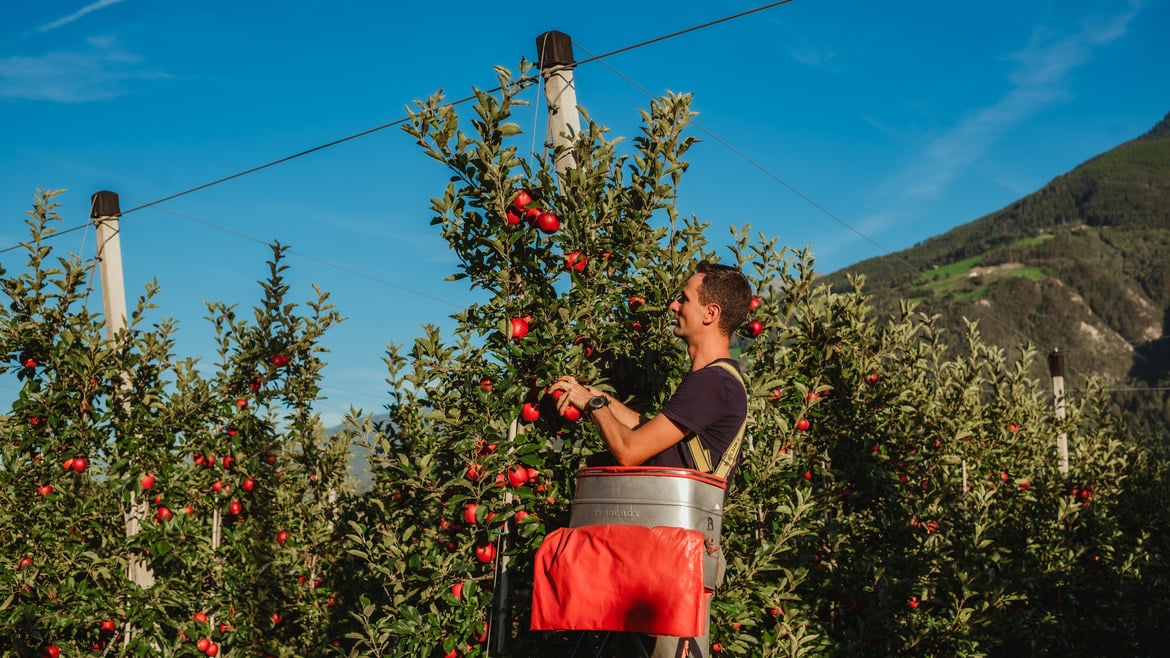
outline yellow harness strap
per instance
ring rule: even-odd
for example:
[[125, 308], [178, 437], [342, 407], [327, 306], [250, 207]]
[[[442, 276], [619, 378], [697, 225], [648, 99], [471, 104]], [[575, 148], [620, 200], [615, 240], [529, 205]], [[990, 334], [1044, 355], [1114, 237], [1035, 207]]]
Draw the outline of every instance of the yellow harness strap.
[[[747, 421], [746, 416], [736, 436], [723, 455], [717, 467], [712, 468], [709, 450], [703, 446], [699, 437], [693, 433], [685, 441], [684, 445], [691, 455], [697, 470], [714, 474], [719, 477], [726, 478], [737, 461], [745, 433]], [[719, 366], [734, 376], [737, 381], [744, 387], [745, 395], [748, 391], [741, 375], [736, 367], [724, 361], [717, 361], [711, 365]]]

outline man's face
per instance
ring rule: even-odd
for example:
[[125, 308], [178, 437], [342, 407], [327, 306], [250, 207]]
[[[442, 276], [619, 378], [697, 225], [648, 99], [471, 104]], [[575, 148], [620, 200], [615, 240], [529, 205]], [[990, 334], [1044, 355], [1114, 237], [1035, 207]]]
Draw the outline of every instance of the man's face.
[[674, 314], [675, 322], [672, 330], [675, 336], [686, 340], [702, 327], [706, 308], [700, 301], [700, 288], [704, 274], [695, 274], [689, 278], [680, 294], [669, 306], [669, 310]]

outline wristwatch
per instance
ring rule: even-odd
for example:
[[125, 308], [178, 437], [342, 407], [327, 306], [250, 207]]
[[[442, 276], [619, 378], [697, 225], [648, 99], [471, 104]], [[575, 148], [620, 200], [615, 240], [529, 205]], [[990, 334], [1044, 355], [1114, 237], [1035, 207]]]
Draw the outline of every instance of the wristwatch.
[[596, 411], [611, 404], [609, 398], [603, 395], [599, 395], [591, 398], [585, 403], [585, 410], [590, 413], [591, 416]]

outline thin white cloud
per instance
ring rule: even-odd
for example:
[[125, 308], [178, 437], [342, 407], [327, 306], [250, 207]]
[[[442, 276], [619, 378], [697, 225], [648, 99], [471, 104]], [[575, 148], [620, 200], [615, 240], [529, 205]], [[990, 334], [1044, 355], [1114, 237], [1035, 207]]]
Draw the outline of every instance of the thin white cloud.
[[139, 70], [140, 56], [122, 49], [116, 40], [108, 37], [93, 37], [88, 39], [86, 48], [73, 51], [60, 51], [38, 56], [13, 56], [0, 59], [0, 99], [78, 103], [105, 100], [122, 96], [129, 92], [128, 82], [135, 80], [166, 78], [166, 74]]
[[97, 0], [74, 13], [41, 26], [35, 30], [39, 33], [48, 32], [74, 22], [91, 13], [106, 7], [121, 3], [125, 0]]
[[982, 157], [990, 144], [1012, 128], [1033, 117], [1060, 101], [1070, 98], [1069, 84], [1071, 73], [1091, 59], [1093, 49], [1113, 42], [1126, 34], [1129, 24], [1139, 12], [1139, 3], [1134, 3], [1125, 12], [1104, 20], [1085, 22], [1081, 31], [1054, 41], [1046, 32], [1038, 30], [1025, 48], [1011, 57], [1018, 63], [1008, 77], [1011, 87], [996, 103], [973, 113], [950, 130], [938, 136], [927, 145], [919, 162], [900, 177], [908, 183], [901, 186], [908, 197], [932, 197], [937, 195], [964, 170]]

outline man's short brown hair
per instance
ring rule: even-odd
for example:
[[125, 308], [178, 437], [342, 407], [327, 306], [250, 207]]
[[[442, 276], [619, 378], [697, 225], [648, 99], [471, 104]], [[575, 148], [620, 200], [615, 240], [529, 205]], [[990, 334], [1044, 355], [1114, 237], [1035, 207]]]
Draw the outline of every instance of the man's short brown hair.
[[695, 273], [704, 275], [699, 287], [700, 304], [716, 303], [721, 307], [720, 331], [729, 337], [747, 320], [752, 292], [751, 287], [746, 278], [737, 268], [703, 260], [696, 265]]

